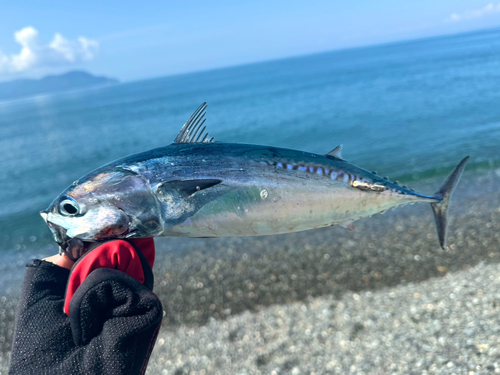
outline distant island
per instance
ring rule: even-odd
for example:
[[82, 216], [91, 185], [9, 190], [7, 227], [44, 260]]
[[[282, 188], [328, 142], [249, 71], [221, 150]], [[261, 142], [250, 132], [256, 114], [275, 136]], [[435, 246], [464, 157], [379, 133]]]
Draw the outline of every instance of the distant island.
[[72, 71], [61, 75], [51, 75], [37, 80], [33, 79], [22, 79], [6, 82], [0, 82], [0, 100], [17, 98], [46, 93], [52, 93], [69, 90], [94, 87], [99, 86], [116, 84], [120, 81], [111, 78], [93, 75], [83, 71]]

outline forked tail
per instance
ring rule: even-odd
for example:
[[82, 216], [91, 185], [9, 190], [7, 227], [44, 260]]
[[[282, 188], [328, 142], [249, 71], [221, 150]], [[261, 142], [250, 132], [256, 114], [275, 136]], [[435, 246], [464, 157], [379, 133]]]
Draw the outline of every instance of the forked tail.
[[447, 211], [450, 198], [463, 172], [469, 157], [467, 156], [458, 164], [437, 192], [432, 196], [440, 202], [430, 203], [433, 210], [438, 236], [441, 248], [447, 250], [446, 242], [447, 222]]

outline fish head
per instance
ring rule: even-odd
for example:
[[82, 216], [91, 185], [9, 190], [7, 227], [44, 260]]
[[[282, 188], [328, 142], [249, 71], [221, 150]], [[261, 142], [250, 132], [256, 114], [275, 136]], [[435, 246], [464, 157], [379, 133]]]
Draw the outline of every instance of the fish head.
[[56, 198], [46, 210], [39, 212], [48, 226], [54, 239], [63, 250], [71, 246], [70, 240], [77, 239], [84, 242], [103, 241], [120, 238], [145, 237], [152, 236], [160, 227], [158, 216], [154, 209], [157, 205], [156, 199], [150, 190], [146, 181], [138, 175], [129, 171], [113, 169], [95, 172], [74, 183]]

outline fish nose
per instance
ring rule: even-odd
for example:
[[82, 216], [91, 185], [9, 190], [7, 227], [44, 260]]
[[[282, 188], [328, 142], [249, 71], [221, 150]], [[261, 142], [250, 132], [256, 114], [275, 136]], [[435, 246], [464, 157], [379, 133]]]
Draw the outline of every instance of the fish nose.
[[48, 212], [43, 210], [39, 212], [41, 213], [40, 214], [45, 222], [47, 222]]

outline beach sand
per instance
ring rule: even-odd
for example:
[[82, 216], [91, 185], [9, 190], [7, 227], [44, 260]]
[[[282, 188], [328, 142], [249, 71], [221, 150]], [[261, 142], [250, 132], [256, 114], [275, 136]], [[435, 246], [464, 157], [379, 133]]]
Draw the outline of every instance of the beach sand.
[[[285, 235], [254, 238], [203, 239], [158, 239], [155, 272], [155, 291], [162, 301], [165, 312], [163, 326], [151, 358], [147, 374], [427, 374], [487, 374], [500, 372], [500, 191], [500, 170], [464, 175], [455, 193], [450, 210], [449, 252], [439, 248], [431, 211], [427, 204], [408, 206], [356, 222], [354, 232], [335, 227]], [[0, 297], [0, 373], [6, 373], [18, 288], [14, 287]], [[423, 193], [432, 193], [443, 181], [426, 181], [410, 186]], [[17, 264], [0, 270], [18, 282], [22, 267]]]

